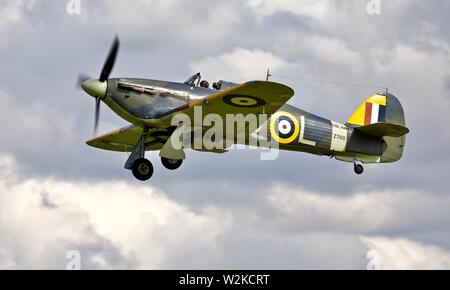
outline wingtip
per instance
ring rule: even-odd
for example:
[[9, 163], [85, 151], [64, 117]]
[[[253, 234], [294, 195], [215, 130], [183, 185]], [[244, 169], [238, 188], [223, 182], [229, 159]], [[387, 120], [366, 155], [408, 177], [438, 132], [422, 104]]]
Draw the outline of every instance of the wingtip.
[[86, 143], [86, 145], [88, 145], [92, 147], [96, 147], [94, 145], [94, 139], [90, 139], [92, 140], [88, 140], [84, 143]]

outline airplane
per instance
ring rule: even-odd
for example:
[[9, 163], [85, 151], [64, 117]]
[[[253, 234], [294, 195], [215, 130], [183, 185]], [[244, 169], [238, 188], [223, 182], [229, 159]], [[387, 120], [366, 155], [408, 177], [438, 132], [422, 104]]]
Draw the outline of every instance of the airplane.
[[[150, 180], [154, 172], [153, 165], [145, 156], [145, 151], [158, 151], [163, 166], [170, 170], [176, 170], [181, 166], [185, 158], [184, 147], [175, 148], [173, 144], [174, 135], [179, 127], [171, 121], [181, 113], [191, 117], [201, 108], [203, 114], [214, 114], [224, 119], [229, 114], [248, 116], [265, 114], [267, 118], [259, 123], [256, 132], [244, 132], [244, 138], [240, 141], [233, 137], [231, 142], [245, 145], [256, 138], [269, 140], [281, 150], [304, 152], [332, 158], [354, 164], [354, 172], [359, 175], [363, 173], [364, 169], [362, 164], [395, 162], [401, 159], [405, 145], [406, 134], [410, 131], [405, 125], [404, 110], [399, 100], [388, 92], [376, 93], [365, 100], [350, 117], [345, 124], [323, 118], [286, 103], [294, 94], [294, 90], [286, 85], [266, 80], [251, 81], [240, 84], [222, 80], [214, 83], [211, 88], [207, 81], [201, 79], [201, 74], [197, 73], [182, 83], [157, 80], [130, 78], [109, 78], [119, 50], [119, 39], [116, 35], [98, 79], [80, 75], [77, 84], [89, 95], [95, 98], [95, 115], [94, 136], [97, 131], [99, 121], [100, 103], [104, 103], [119, 116], [132, 124], [86, 142], [89, 146], [105, 150], [131, 153], [124, 167], [132, 172], [135, 178], [142, 181]], [[227, 148], [202, 148], [193, 149], [204, 152], [223, 153], [227, 152]], [[191, 130], [203, 133], [211, 126], [205, 126], [201, 123]], [[233, 128], [235, 134], [243, 132]]]

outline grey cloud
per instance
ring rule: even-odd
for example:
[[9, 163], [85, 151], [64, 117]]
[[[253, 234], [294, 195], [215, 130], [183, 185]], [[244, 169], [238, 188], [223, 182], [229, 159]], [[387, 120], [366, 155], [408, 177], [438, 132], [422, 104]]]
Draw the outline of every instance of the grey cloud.
[[[68, 16], [62, 4], [41, 0], [30, 10], [24, 10], [23, 21], [16, 23], [17, 35], [1, 53], [3, 68], [1, 72], [3, 86], [14, 102], [8, 105], [7, 111], [14, 114], [30, 106], [30, 101], [57, 113], [46, 121], [54, 134], [47, 138], [12, 132], [2, 150], [16, 153], [22, 163], [29, 166], [28, 174], [61, 176], [65, 178], [118, 178], [129, 179], [129, 173], [121, 170], [125, 155], [98, 151], [85, 146], [84, 141], [90, 137], [93, 118], [93, 100], [74, 88], [76, 75], [81, 71], [97, 75], [116, 27], [122, 32], [123, 45], [114, 74], [183, 80], [188, 73], [190, 62], [201, 60], [207, 56], [214, 57], [240, 47], [271, 52], [287, 61], [301, 64], [301, 70], [281, 72], [290, 75], [365, 83], [374, 82], [398, 84], [391, 89], [405, 104], [409, 126], [413, 132], [408, 137], [408, 145], [404, 159], [398, 164], [374, 168], [370, 175], [355, 182], [350, 166], [299, 154], [283, 153], [282, 159], [271, 163], [260, 163], [256, 158], [243, 156], [248, 162], [239, 162], [241, 154], [213, 157], [193, 153], [187, 163], [196, 164], [181, 174], [169, 175], [163, 171], [159, 174], [160, 181], [152, 180], [158, 185], [177, 179], [181, 182], [212, 172], [204, 169], [206, 164], [222, 172], [208, 177], [225, 182], [231, 179], [244, 183], [261, 183], [261, 177], [287, 181], [298, 180], [303, 186], [330, 191], [347, 192], [363, 186], [425, 187], [434, 190], [445, 191], [445, 186], [429, 168], [448, 167], [448, 161], [432, 153], [448, 142], [448, 134], [442, 134], [430, 124], [424, 114], [429, 115], [441, 104], [434, 102], [423, 111], [424, 94], [429, 91], [437, 102], [447, 95], [433, 84], [418, 80], [411, 84], [410, 77], [421, 78], [427, 75], [426, 71], [420, 72], [420, 63], [413, 67], [396, 67], [393, 51], [397, 45], [409, 45], [439, 62], [445, 60], [421, 45], [424, 41], [417, 38], [413, 43], [406, 29], [413, 18], [418, 32], [425, 22], [438, 28], [428, 36], [445, 42], [445, 18], [429, 4], [399, 5], [385, 3], [382, 16], [371, 16], [366, 14], [360, 4], [355, 2], [330, 6], [332, 12], [329, 22], [317, 22], [282, 10], [263, 17], [256, 16], [249, 7], [240, 5], [236, 2], [219, 3], [215, 5], [200, 5], [202, 10], [194, 13], [213, 11], [224, 5], [240, 16], [232, 35], [223, 35], [227, 40], [218, 47], [194, 48], [190, 46], [180, 46], [176, 41], [180, 31], [175, 23], [157, 18], [159, 25], [155, 27], [150, 18], [138, 17], [138, 22], [127, 25], [125, 20], [119, 20], [123, 28], [107, 25], [116, 20], [117, 7], [100, 3], [87, 3], [81, 16]], [[372, 89], [327, 86], [274, 78], [294, 86], [297, 93], [292, 103], [306, 109], [343, 122], [364, 98], [373, 93]], [[316, 36], [342, 41], [365, 60], [368, 70], [358, 75], [349, 74], [346, 65], [332, 65], [311, 54], [311, 50], [301, 47], [302, 41]], [[103, 105], [101, 126], [102, 132], [126, 124]], [[382, 74], [371, 72], [372, 63], [378, 59], [386, 61]], [[138, 24], [149, 28], [147, 36], [132, 34], [133, 26]], [[46, 149], [31, 155], [31, 144], [41, 139]], [[14, 122], [15, 128], [25, 128], [30, 121], [22, 118]], [[74, 127], [67, 129], [59, 128], [52, 123], [70, 122]], [[10, 127], [12, 116], [7, 113], [2, 123]], [[195, 36], [192, 41], [203, 42], [207, 36]], [[44, 111], [31, 110], [29, 114], [49, 115]], [[219, 34], [228, 31], [228, 27], [216, 27]], [[445, 123], [445, 115], [433, 114]], [[241, 174], [233, 168], [242, 168], [248, 174]], [[103, 11], [107, 17], [92, 18]], [[192, 2], [183, 8], [199, 6]], [[192, 25], [198, 28], [197, 20], [193, 18]], [[36, 141], [20, 142], [25, 137]], [[325, 177], [332, 180], [326, 183], [321, 182]], [[373, 34], [383, 41], [374, 41]], [[233, 79], [225, 73], [222, 78]], [[431, 147], [426, 140], [434, 140]], [[91, 19], [90, 29], [85, 29]], [[202, 26], [209, 29], [206, 21]], [[208, 74], [215, 72], [213, 66]], [[395, 67], [395, 74], [389, 71]], [[27, 85], [21, 85], [24, 78]]]
[[[243, 269], [307, 269], [311, 268], [330, 269], [364, 269], [368, 262], [366, 255], [370, 249], [378, 249], [383, 257], [387, 258], [386, 266], [394, 268], [449, 268], [447, 258], [450, 254], [445, 234], [448, 222], [448, 197], [434, 194], [425, 195], [419, 192], [376, 192], [355, 194], [347, 197], [310, 192], [297, 188], [293, 189], [286, 185], [277, 185], [260, 192], [260, 202], [242, 202], [240, 206], [227, 206], [223, 201], [217, 201], [213, 204], [201, 204], [194, 207], [184, 205], [159, 188], [137, 185], [116, 181], [98, 183], [58, 181], [50, 178], [19, 180], [10, 177], [1, 179], [0, 190], [11, 194], [1, 196], [0, 209], [3, 213], [0, 225], [0, 268], [31, 268], [62, 269], [67, 264], [66, 251], [76, 250], [81, 253], [83, 269], [180, 269], [184, 268]], [[50, 211], [41, 207], [42, 197], [38, 192], [47, 192], [59, 206]], [[27, 209], [26, 214], [21, 214], [21, 208]], [[420, 260], [411, 261], [419, 254]], [[417, 215], [423, 217], [420, 221], [416, 220]], [[435, 260], [426, 260], [440, 256]]]
[[[275, 10], [264, 16], [243, 1], [212, 1], [206, 5], [203, 1], [151, 1], [138, 1], [132, 6], [124, 2], [84, 1], [82, 16], [68, 16], [65, 11], [65, 1], [35, 1], [33, 8], [19, 7], [19, 20], [0, 26], [0, 62], [0, 129], [3, 133], [0, 151], [14, 155], [21, 170], [13, 171], [23, 180], [52, 178], [69, 182], [87, 182], [120, 181], [138, 187], [142, 185], [132, 179], [129, 172], [122, 169], [126, 154], [99, 151], [84, 145], [92, 133], [94, 104], [92, 99], [74, 88], [78, 72], [98, 74], [114, 34], [119, 32], [123, 45], [112, 76], [132, 76], [183, 81], [193, 70], [192, 64], [233, 52], [237, 48], [270, 53], [289, 64], [273, 74], [358, 83], [372, 83], [390, 86], [391, 91], [400, 98], [405, 107], [407, 122], [411, 130], [404, 157], [399, 163], [377, 166], [367, 166], [365, 176], [353, 176], [351, 165], [320, 157], [282, 151], [277, 161], [261, 162], [256, 151], [233, 151], [220, 156], [191, 152], [180, 170], [170, 173], [161, 166], [156, 153], [148, 154], [157, 169], [153, 178], [146, 186], [158, 188], [166, 197], [200, 215], [208, 206], [224, 210], [240, 209], [275, 219], [272, 230], [280, 225], [285, 231], [278, 239], [261, 224], [250, 224], [229, 234], [220, 254], [215, 255], [217, 249], [211, 250], [211, 259], [202, 260], [203, 265], [246, 267], [251, 265], [244, 257], [253, 258], [263, 266], [282, 267], [283, 263], [296, 267], [361, 267], [364, 263], [363, 251], [351, 252], [345, 260], [335, 248], [330, 250], [336, 258], [328, 261], [312, 245], [322, 241], [324, 248], [334, 238], [345, 241], [359, 249], [366, 247], [345, 233], [303, 239], [304, 232], [293, 238], [293, 228], [298, 224], [294, 214], [283, 217], [266, 203], [267, 190], [278, 184], [323, 195], [350, 196], [358, 192], [391, 191], [408, 192], [412, 189], [437, 199], [448, 194], [446, 178], [450, 160], [443, 152], [450, 140], [450, 136], [441, 126], [449, 122], [448, 76], [449, 52], [448, 1], [433, 3], [414, 1], [383, 1], [382, 15], [373, 16], [366, 14], [364, 1], [327, 1], [326, 20], [294, 12], [296, 7]], [[364, 99], [374, 92], [374, 88], [352, 87], [339, 87], [274, 77], [273, 79], [291, 85], [296, 91], [292, 104], [310, 111], [343, 122]], [[427, 217], [415, 224], [409, 221], [394, 228], [384, 227], [378, 233], [391, 236], [404, 235], [411, 239], [448, 248], [450, 244], [448, 233], [442, 226], [448, 217], [441, 214], [442, 207], [438, 213], [426, 212]], [[137, 267], [139, 258], [123, 258], [120, 250], [99, 235], [92, 242], [76, 241], [89, 255], [99, 252], [115, 267]], [[100, 132], [120, 127], [127, 124], [103, 105]], [[231, 69], [210, 66], [202, 75], [234, 80]], [[162, 265], [167, 268], [193, 265], [172, 254]], [[288, 236], [290, 252], [301, 252], [294, 262], [287, 253], [276, 250]], [[40, 202], [59, 205], [60, 201], [40, 195]], [[63, 262], [58, 254], [52, 261], [48, 264], [58, 268]], [[186, 258], [193, 258], [199, 253], [199, 249], [187, 250]], [[322, 225], [314, 219], [309, 230], [319, 229]], [[94, 262], [88, 262], [87, 267], [101, 267]], [[301, 259], [309, 250], [311, 259]], [[240, 258], [231, 254], [247, 252]], [[9, 257], [0, 250], [0, 259]], [[12, 264], [25, 258], [8, 260]], [[267, 256], [256, 257], [267, 250]], [[324, 50], [327, 57], [317, 52]]]

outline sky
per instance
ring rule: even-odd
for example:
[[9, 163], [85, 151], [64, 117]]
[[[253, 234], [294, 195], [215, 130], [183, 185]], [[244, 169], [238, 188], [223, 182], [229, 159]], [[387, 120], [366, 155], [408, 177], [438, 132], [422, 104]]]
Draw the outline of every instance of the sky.
[[[449, 1], [380, 0], [375, 13], [367, 13], [368, 0], [335, 1], [331, 0], [181, 0], [91, 1], [81, 0], [80, 15], [67, 12], [68, 1], [34, 0], [0, 0], [0, 146], [0, 269], [64, 269], [69, 261], [67, 252], [78, 251], [83, 269], [365, 269], [374, 263], [381, 269], [450, 269], [450, 193], [448, 189], [450, 158], [446, 152], [450, 139], [447, 127], [450, 121], [450, 29], [448, 25]], [[364, 99], [386, 86], [403, 104], [409, 130], [403, 159], [393, 164], [367, 165], [363, 176], [355, 176], [352, 164], [296, 152], [281, 152], [277, 160], [261, 162], [259, 150], [233, 150], [222, 155], [188, 151], [183, 167], [173, 172], [164, 169], [156, 152], [146, 153], [156, 169], [152, 179], [145, 183], [138, 182], [123, 167], [127, 154], [95, 150], [84, 143], [93, 136], [94, 100], [75, 87], [78, 73], [98, 76], [115, 34], [121, 37], [121, 49], [111, 77], [138, 77], [182, 82], [198, 71], [211, 82], [221, 80], [240, 82], [265, 78], [266, 68], [271, 67], [272, 80], [292, 86], [296, 94], [288, 103], [343, 124]], [[128, 124], [103, 104], [98, 132], [105, 133]], [[368, 86], [341, 86], [304, 81], [300, 78], [363, 84]]]

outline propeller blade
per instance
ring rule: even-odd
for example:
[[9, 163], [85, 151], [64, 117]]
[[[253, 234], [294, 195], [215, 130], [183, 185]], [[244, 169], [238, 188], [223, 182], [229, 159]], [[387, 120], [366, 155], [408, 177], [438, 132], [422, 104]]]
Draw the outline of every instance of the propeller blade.
[[95, 114], [94, 131], [94, 135], [96, 137], [99, 123], [100, 112], [101, 98], [106, 95], [107, 87], [107, 81], [112, 70], [117, 56], [120, 44], [119, 38], [120, 37], [116, 36], [113, 42], [108, 55], [101, 71], [100, 76], [98, 80], [93, 79], [91, 76], [84, 74], [79, 74], [78, 76], [77, 87], [82, 87], [84, 91], [95, 98]]
[[95, 115], [94, 132], [94, 136], [98, 135], [97, 134], [98, 126], [99, 122], [100, 108], [101, 98], [99, 97], [96, 98], [95, 111]]
[[118, 36], [116, 36], [114, 40], [109, 53], [102, 70], [100, 76], [99, 80], [102, 82], [106, 81], [108, 79], [111, 72], [113, 68], [117, 55], [119, 48], [120, 42]]
[[90, 79], [92, 79], [92, 77], [86, 74], [80, 73], [78, 76], [77, 82], [77, 86], [75, 87], [80, 88], [82, 83]]

